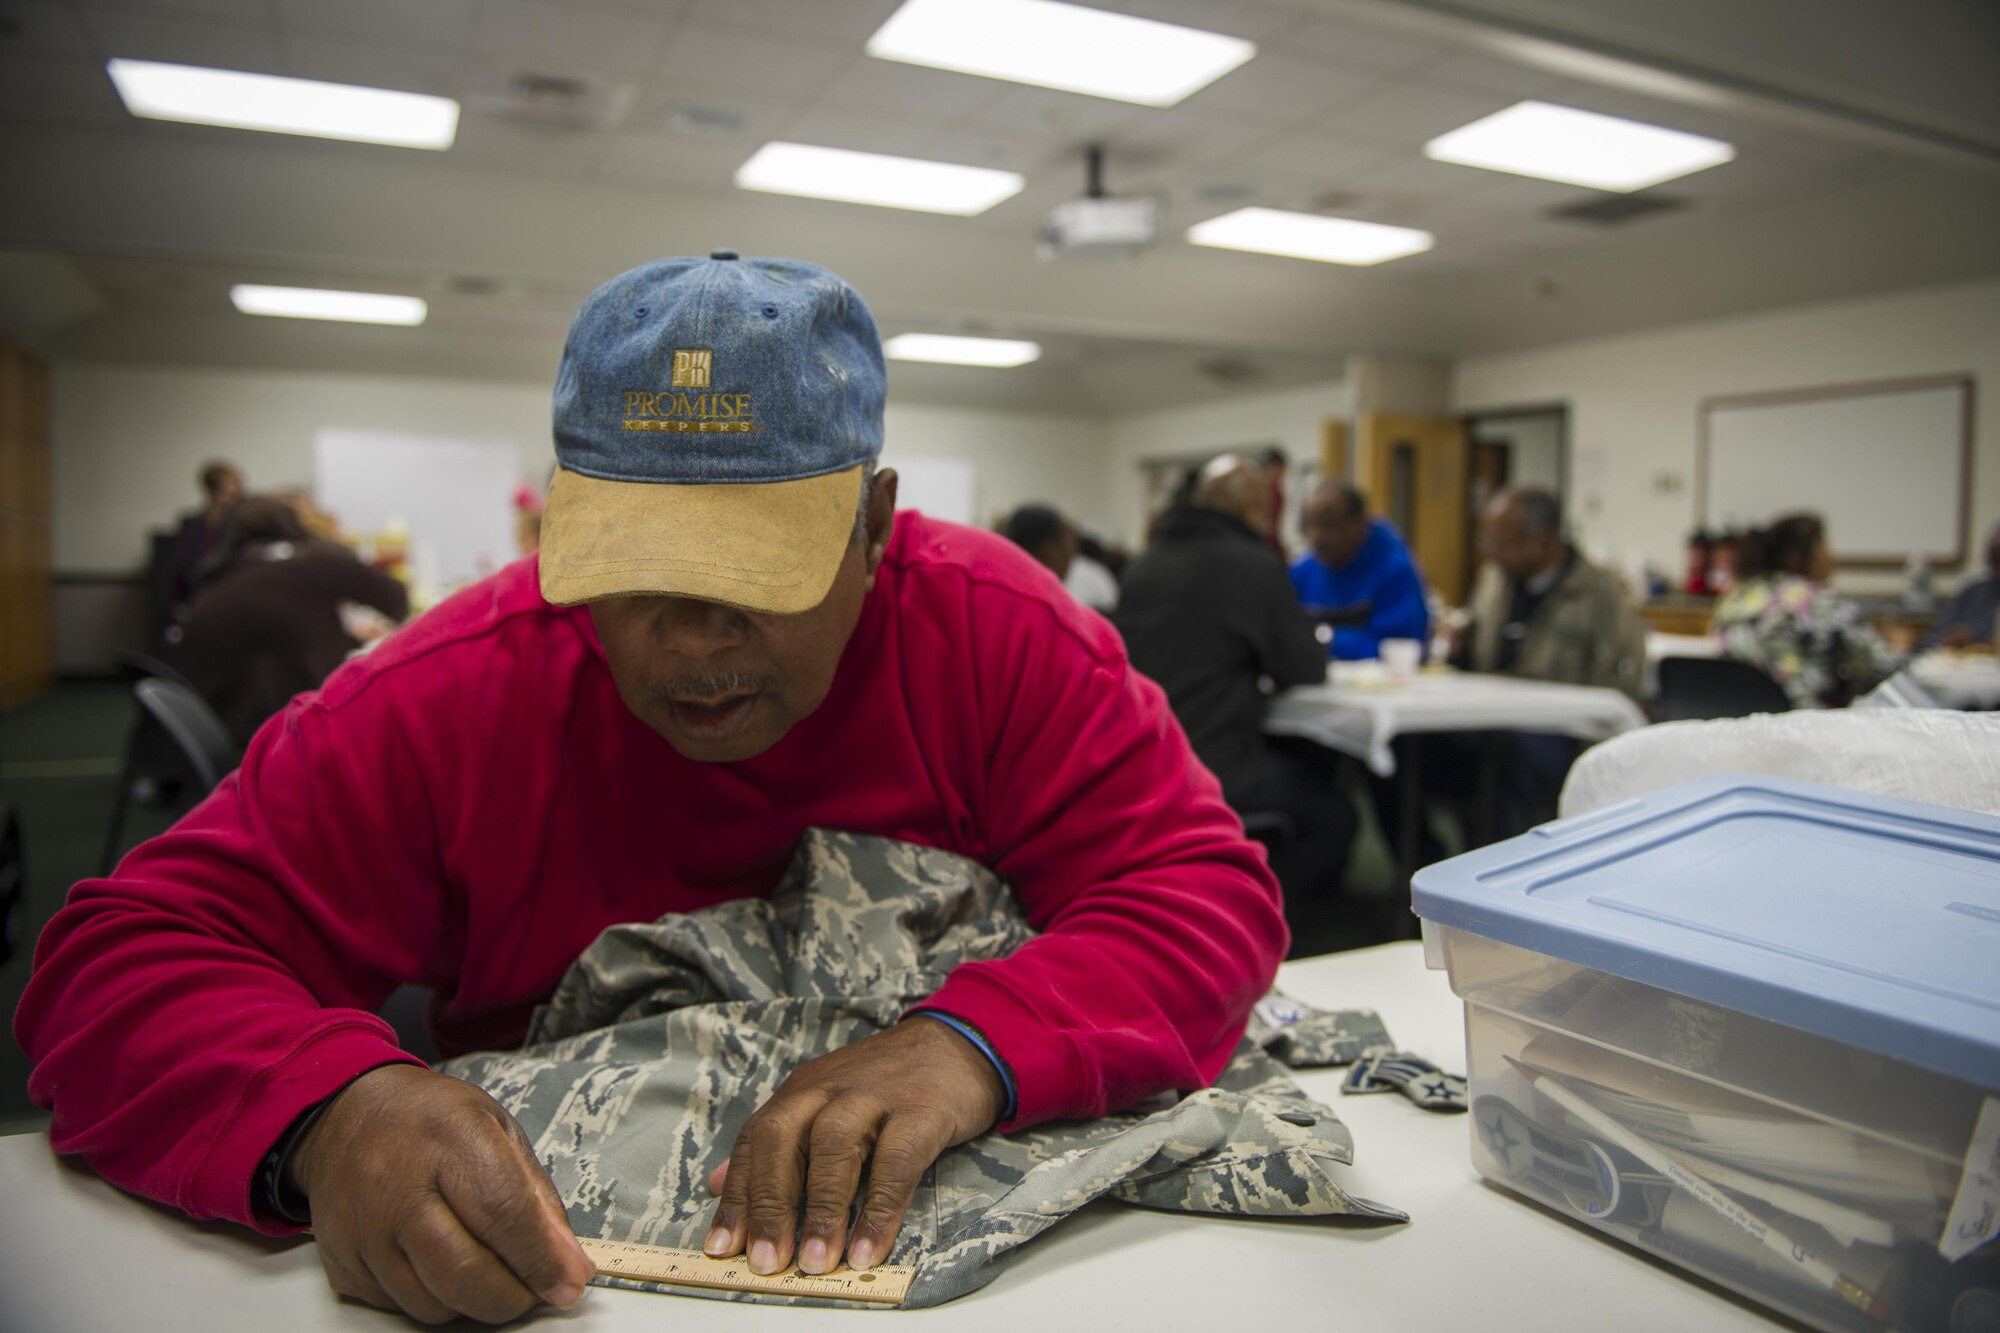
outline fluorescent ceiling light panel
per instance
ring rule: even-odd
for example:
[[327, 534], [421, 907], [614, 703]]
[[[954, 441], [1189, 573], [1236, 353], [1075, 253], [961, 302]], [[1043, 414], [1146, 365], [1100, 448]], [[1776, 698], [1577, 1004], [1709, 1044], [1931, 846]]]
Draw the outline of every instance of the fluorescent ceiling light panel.
[[874, 57], [1152, 106], [1171, 106], [1254, 57], [1257, 48], [1245, 39], [1049, 0], [907, 0], [866, 44]]
[[1037, 360], [1041, 353], [1040, 345], [1030, 341], [915, 333], [907, 333], [892, 337], [883, 344], [884, 355], [890, 359], [997, 368], [1012, 368]]
[[428, 313], [425, 300], [411, 296], [315, 289], [239, 284], [230, 288], [231, 302], [244, 314], [410, 326], [422, 325]]
[[1433, 235], [1421, 230], [1256, 207], [1246, 207], [1195, 225], [1186, 234], [1191, 244], [1357, 266], [1377, 264], [1432, 249]]
[[1619, 192], [1634, 191], [1730, 161], [1736, 156], [1732, 145], [1719, 140], [1606, 115], [1529, 100], [1459, 128], [1429, 142], [1424, 151], [1430, 159]]
[[961, 216], [976, 215], [1020, 192], [1025, 183], [1022, 175], [1000, 170], [773, 141], [760, 148], [735, 174], [735, 184], [746, 189]]
[[435, 150], [448, 149], [454, 141], [460, 110], [458, 102], [443, 97], [260, 74], [113, 58], [106, 68], [128, 110], [136, 117]]

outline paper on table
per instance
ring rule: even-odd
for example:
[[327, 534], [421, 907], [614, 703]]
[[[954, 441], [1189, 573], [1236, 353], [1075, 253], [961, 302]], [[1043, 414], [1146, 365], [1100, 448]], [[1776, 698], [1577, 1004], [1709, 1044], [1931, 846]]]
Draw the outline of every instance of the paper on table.
[[2000, 1231], [2000, 1097], [1986, 1096], [1967, 1154], [1961, 1180], [1938, 1245], [1939, 1252], [1951, 1262], [1992, 1240]]

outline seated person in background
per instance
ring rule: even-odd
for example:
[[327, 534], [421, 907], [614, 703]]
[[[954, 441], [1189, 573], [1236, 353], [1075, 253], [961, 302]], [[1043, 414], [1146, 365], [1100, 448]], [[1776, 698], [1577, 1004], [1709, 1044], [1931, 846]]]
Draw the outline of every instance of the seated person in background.
[[1344, 480], [1321, 481], [1306, 502], [1302, 524], [1309, 551], [1292, 564], [1290, 574], [1297, 596], [1310, 614], [1333, 627], [1328, 656], [1346, 660], [1376, 658], [1382, 639], [1397, 638], [1426, 642], [1430, 626], [1423, 581], [1407, 548], [1388, 522], [1370, 517], [1364, 494]]
[[[1512, 488], [1494, 495], [1481, 516], [1479, 546], [1486, 557], [1469, 602], [1470, 620], [1453, 663], [1461, 668], [1534, 680], [1619, 689], [1637, 699], [1645, 653], [1645, 627], [1615, 575], [1590, 563], [1563, 535], [1562, 509], [1553, 493], [1537, 488]], [[1426, 769], [1427, 777], [1463, 801], [1470, 797], [1481, 744], [1495, 745], [1499, 835], [1521, 831], [1551, 813], [1562, 782], [1582, 745], [1572, 738], [1548, 733], [1504, 732], [1483, 740], [1441, 737], [1433, 749], [1451, 758]]]
[[395, 622], [408, 615], [408, 592], [399, 581], [362, 563], [344, 547], [311, 536], [291, 503], [277, 497], [250, 496], [236, 502], [196, 589], [173, 660], [225, 722], [239, 747], [246, 746], [257, 729], [299, 694], [317, 688], [359, 644], [343, 621], [342, 604], [360, 604]]
[[[816, 265], [716, 254], [651, 262], [596, 289], [575, 317], [555, 385], [556, 475], [539, 552], [462, 591], [342, 670], [258, 732], [238, 773], [176, 828], [127, 855], [114, 878], [80, 883], [46, 929], [14, 1024], [58, 1153], [81, 1153], [112, 1183], [189, 1211], [287, 1235], [311, 1224], [330, 1284], [355, 1298], [436, 1324], [462, 1312], [492, 1322], [577, 1301], [593, 1272], [548, 1177], [506, 1109], [470, 1084], [417, 1067], [372, 1012], [402, 982], [432, 987], [431, 1033], [446, 1054], [515, 1046], [570, 964], [607, 926], [771, 894], [810, 826], [895, 838], [973, 857], [1010, 881], [1039, 936], [1012, 956], [957, 968], [922, 1007], [864, 1040], [798, 1067], [733, 1140], [705, 1248], [764, 1274], [880, 1263], [922, 1175], [944, 1149], [989, 1130], [1103, 1115], [1168, 1089], [1205, 1087], [1227, 1064], [1287, 945], [1275, 882], [1151, 684], [1131, 670], [1115, 634], [1001, 538], [896, 510], [896, 474], [877, 471], [886, 376], [875, 324], [859, 294]], [[754, 433], [678, 432], [721, 399]]]
[[1058, 510], [1043, 504], [1029, 504], [1018, 507], [1007, 519], [1001, 529], [1002, 535], [1021, 548], [1052, 573], [1060, 581], [1066, 579], [1077, 553], [1077, 538], [1073, 528]]
[[1765, 528], [1748, 533], [1740, 544], [1737, 583], [1717, 602], [1713, 627], [1725, 656], [1755, 665], [1777, 680], [1797, 708], [1840, 707], [1895, 672], [1902, 663], [1864, 618], [1857, 604], [1826, 587], [1834, 567], [1823, 523], [1816, 515], [1800, 513], [1781, 517]]
[[1116, 608], [1120, 590], [1119, 577], [1112, 565], [1112, 554], [1099, 541], [1080, 532], [1077, 536], [1077, 552], [1064, 579], [1065, 586], [1077, 600], [1099, 612], [1108, 615]]
[[1002, 534], [1019, 546], [1060, 579], [1071, 595], [1084, 605], [1108, 614], [1118, 602], [1118, 582], [1107, 567], [1083, 553], [1083, 539], [1059, 511], [1047, 505], [1032, 504], [1019, 507], [1001, 527]]
[[1482, 516], [1479, 543], [1485, 557], [1469, 603], [1470, 620], [1455, 664], [1471, 670], [1553, 682], [1616, 688], [1638, 699], [1645, 651], [1644, 625], [1614, 573], [1592, 565], [1563, 537], [1560, 504], [1552, 493], [1538, 488], [1513, 488], [1494, 495]]
[[1283, 744], [1263, 732], [1268, 703], [1264, 681], [1279, 689], [1324, 680], [1327, 664], [1313, 627], [1291, 591], [1282, 563], [1262, 538], [1268, 491], [1257, 467], [1237, 455], [1224, 455], [1204, 467], [1188, 501], [1165, 513], [1153, 544], [1129, 565], [1114, 619], [1134, 668], [1159, 682], [1196, 755], [1220, 781], [1224, 797], [1238, 812], [1280, 812], [1288, 816], [1297, 836], [1280, 839], [1270, 859], [1292, 908], [1322, 900], [1338, 892], [1356, 819], [1339, 785], [1336, 757], [1309, 742]]
[[2000, 524], [1989, 534], [1984, 550], [1985, 572], [1964, 584], [1945, 607], [1923, 641], [1922, 647], [1957, 649], [1980, 645], [1990, 648], [1996, 645], [1996, 613], [2000, 611]]

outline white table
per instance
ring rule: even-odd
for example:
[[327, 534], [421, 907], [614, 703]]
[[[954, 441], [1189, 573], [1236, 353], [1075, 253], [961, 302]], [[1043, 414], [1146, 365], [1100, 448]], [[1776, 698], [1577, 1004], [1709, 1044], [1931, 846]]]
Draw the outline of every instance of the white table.
[[1266, 731], [1303, 737], [1357, 758], [1384, 778], [1397, 770], [1392, 741], [1403, 734], [1499, 730], [1560, 734], [1593, 742], [1646, 724], [1646, 716], [1632, 700], [1616, 689], [1550, 683], [1494, 675], [1425, 670], [1406, 683], [1392, 683], [1376, 663], [1334, 663], [1327, 683], [1294, 688], [1274, 697], [1266, 721]]
[[[928, 1330], [1172, 1330], [1397, 1329], [1413, 1333], [1527, 1329], [1538, 1333], [1769, 1330], [1780, 1326], [1748, 1305], [1481, 1182], [1470, 1167], [1466, 1118], [1421, 1112], [1399, 1096], [1341, 1097], [1338, 1071], [1305, 1072], [1303, 1086], [1337, 1108], [1355, 1134], [1357, 1164], [1345, 1177], [1351, 1191], [1398, 1206], [1413, 1217], [1406, 1226], [1263, 1222], [1168, 1214], [1112, 1204], [1096, 1204], [1020, 1251], [991, 1286], [951, 1304], [903, 1318]], [[58, 1333], [131, 1329], [154, 1333], [405, 1329], [415, 1325], [333, 1297], [309, 1242], [270, 1242], [235, 1227], [199, 1224], [122, 1195], [81, 1167], [59, 1163], [36, 1134], [0, 1141], [0, 1329]], [[1462, 1014], [1441, 973], [1424, 972], [1419, 945], [1406, 943], [1286, 965], [1280, 983], [1310, 1003], [1378, 1008], [1400, 1045], [1462, 1069]], [[689, 1328], [794, 1333], [803, 1327], [876, 1328], [865, 1312], [748, 1306], [595, 1288], [563, 1326], [584, 1333]]]
[[1944, 707], [1963, 710], [2000, 708], [2000, 659], [1990, 654], [1970, 654], [1934, 650], [1917, 658], [1906, 668], [1911, 676]]

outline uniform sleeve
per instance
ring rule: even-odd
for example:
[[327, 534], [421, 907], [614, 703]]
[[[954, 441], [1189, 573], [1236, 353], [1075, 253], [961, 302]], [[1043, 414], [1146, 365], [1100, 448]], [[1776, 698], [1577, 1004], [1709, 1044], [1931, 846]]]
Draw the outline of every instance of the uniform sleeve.
[[203, 1218], [226, 1218], [275, 1234], [295, 1229], [255, 1209], [249, 1192], [259, 1161], [299, 1112], [373, 1066], [408, 1060], [374, 1010], [399, 981], [417, 979], [436, 941], [442, 891], [427, 795], [396, 730], [350, 716], [337, 719], [308, 694], [258, 732], [240, 769], [173, 829], [129, 853], [111, 878], [79, 883], [39, 939], [34, 970], [15, 1017], [15, 1033], [34, 1065], [28, 1091], [52, 1115], [51, 1146], [83, 1157], [112, 1184]]
[[1109, 629], [1093, 636], [1037, 603], [974, 620], [990, 627], [971, 651], [979, 734], [988, 754], [975, 804], [987, 862], [1014, 885], [1039, 936], [1006, 959], [961, 965], [927, 1004], [976, 1026], [1016, 1075], [1017, 1106], [1008, 1131], [1055, 1118], [1100, 1116], [1164, 1089], [1203, 1087], [1220, 1072], [1241, 1036], [1250, 1007], [1267, 991], [1288, 943], [1277, 888], [1260, 849], [1245, 838], [1211, 774], [1195, 759], [1159, 688], [1130, 669]]

